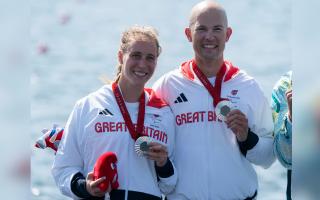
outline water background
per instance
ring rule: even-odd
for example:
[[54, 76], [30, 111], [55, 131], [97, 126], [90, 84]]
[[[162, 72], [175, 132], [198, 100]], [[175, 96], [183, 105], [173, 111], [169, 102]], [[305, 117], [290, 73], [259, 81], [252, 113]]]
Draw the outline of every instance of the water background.
[[[192, 47], [184, 35], [184, 29], [187, 25], [189, 12], [193, 5], [199, 1], [192, 0], [184, 1], [174, 0], [151, 1], [143, 0], [54, 0], [31, 0], [31, 27], [30, 31], [31, 39], [29, 52], [31, 56], [31, 119], [32, 128], [30, 145], [32, 150], [31, 160], [32, 164], [31, 183], [33, 194], [32, 199], [68, 199], [61, 195], [54, 183], [50, 170], [54, 156], [52, 151], [33, 148], [34, 141], [41, 135], [42, 128], [49, 127], [54, 123], [64, 125], [71, 111], [76, 100], [97, 89], [102, 85], [99, 77], [104, 74], [111, 79], [115, 76], [117, 61], [117, 53], [121, 31], [134, 24], [155, 26], [159, 32], [161, 45], [163, 50], [159, 58], [156, 73], [147, 85], [149, 86], [164, 73], [175, 68], [182, 62], [193, 57]], [[271, 91], [274, 84], [282, 75], [291, 68], [291, 1], [287, 0], [278, 1], [270, 0], [259, 1], [255, 0], [229, 1], [220, 1], [227, 11], [230, 25], [233, 29], [233, 33], [226, 47], [225, 58], [229, 60], [255, 77], [260, 84], [268, 99], [270, 99]], [[272, 200], [285, 199], [286, 175], [285, 169], [277, 162], [268, 169], [256, 168], [259, 180], [258, 200]], [[43, 49], [47, 49], [45, 54]]]

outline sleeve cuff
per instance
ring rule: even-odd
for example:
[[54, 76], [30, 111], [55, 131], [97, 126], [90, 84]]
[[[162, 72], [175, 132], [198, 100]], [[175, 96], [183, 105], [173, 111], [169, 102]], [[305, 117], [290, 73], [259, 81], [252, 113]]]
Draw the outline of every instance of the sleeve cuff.
[[161, 178], [166, 178], [172, 176], [174, 173], [174, 169], [172, 164], [169, 158], [167, 158], [167, 161], [165, 165], [161, 167], [159, 167], [155, 165], [155, 168], [157, 176]]
[[241, 142], [237, 140], [241, 153], [245, 156], [246, 156], [248, 150], [252, 149], [258, 142], [259, 141], [259, 137], [253, 132], [252, 132], [249, 127], [248, 131], [248, 135], [246, 140], [242, 142]]
[[103, 197], [97, 197], [93, 196], [87, 191], [86, 186], [86, 182], [85, 177], [81, 174], [83, 173], [78, 172], [78, 173], [74, 175], [71, 181], [71, 191], [77, 196], [84, 199], [98, 200], [102, 200], [105, 198]]

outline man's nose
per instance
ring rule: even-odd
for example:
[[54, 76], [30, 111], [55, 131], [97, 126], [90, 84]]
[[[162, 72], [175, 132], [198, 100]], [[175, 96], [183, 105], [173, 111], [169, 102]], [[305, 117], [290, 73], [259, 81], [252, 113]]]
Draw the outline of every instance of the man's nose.
[[206, 33], [205, 38], [209, 40], [214, 40], [215, 38], [215, 34], [212, 30], [208, 30]]

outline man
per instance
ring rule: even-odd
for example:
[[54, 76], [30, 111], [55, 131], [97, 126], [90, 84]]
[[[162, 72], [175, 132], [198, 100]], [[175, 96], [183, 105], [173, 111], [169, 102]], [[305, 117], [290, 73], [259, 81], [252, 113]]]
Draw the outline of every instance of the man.
[[292, 162], [292, 71], [289, 71], [288, 73], [281, 77], [279, 81], [276, 84], [272, 92], [271, 105], [273, 110], [274, 130], [275, 137], [274, 144], [274, 152], [279, 161], [287, 170], [287, 189], [286, 193], [287, 197], [287, 200], [291, 200], [291, 184]]
[[271, 111], [266, 98], [255, 80], [229, 62], [225, 60], [223, 55], [225, 44], [229, 39], [233, 31], [229, 26], [225, 10], [215, 2], [203, 1], [194, 6], [191, 12], [189, 27], [185, 29], [186, 38], [192, 43], [194, 51], [194, 59], [185, 62], [177, 69], [163, 76], [155, 83], [154, 88], [157, 92], [170, 106], [175, 116], [176, 124], [176, 142], [175, 163], [179, 176], [175, 191], [167, 196], [169, 200], [200, 199], [228, 200], [235, 199], [256, 199], [258, 189], [257, 176], [251, 163], [267, 168], [274, 162], [275, 158], [273, 152], [273, 139], [272, 135], [273, 127]]

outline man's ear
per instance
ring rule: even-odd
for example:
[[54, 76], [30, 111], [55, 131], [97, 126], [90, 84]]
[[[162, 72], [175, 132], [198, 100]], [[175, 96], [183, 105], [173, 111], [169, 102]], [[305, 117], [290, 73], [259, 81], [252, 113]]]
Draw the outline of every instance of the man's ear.
[[186, 28], [185, 29], [185, 34], [189, 42], [193, 42], [192, 41], [191, 29], [188, 27]]
[[118, 60], [119, 64], [123, 64], [123, 52], [119, 50], [118, 53]]
[[227, 28], [226, 37], [226, 43], [228, 41], [232, 33], [232, 29], [229, 27]]

